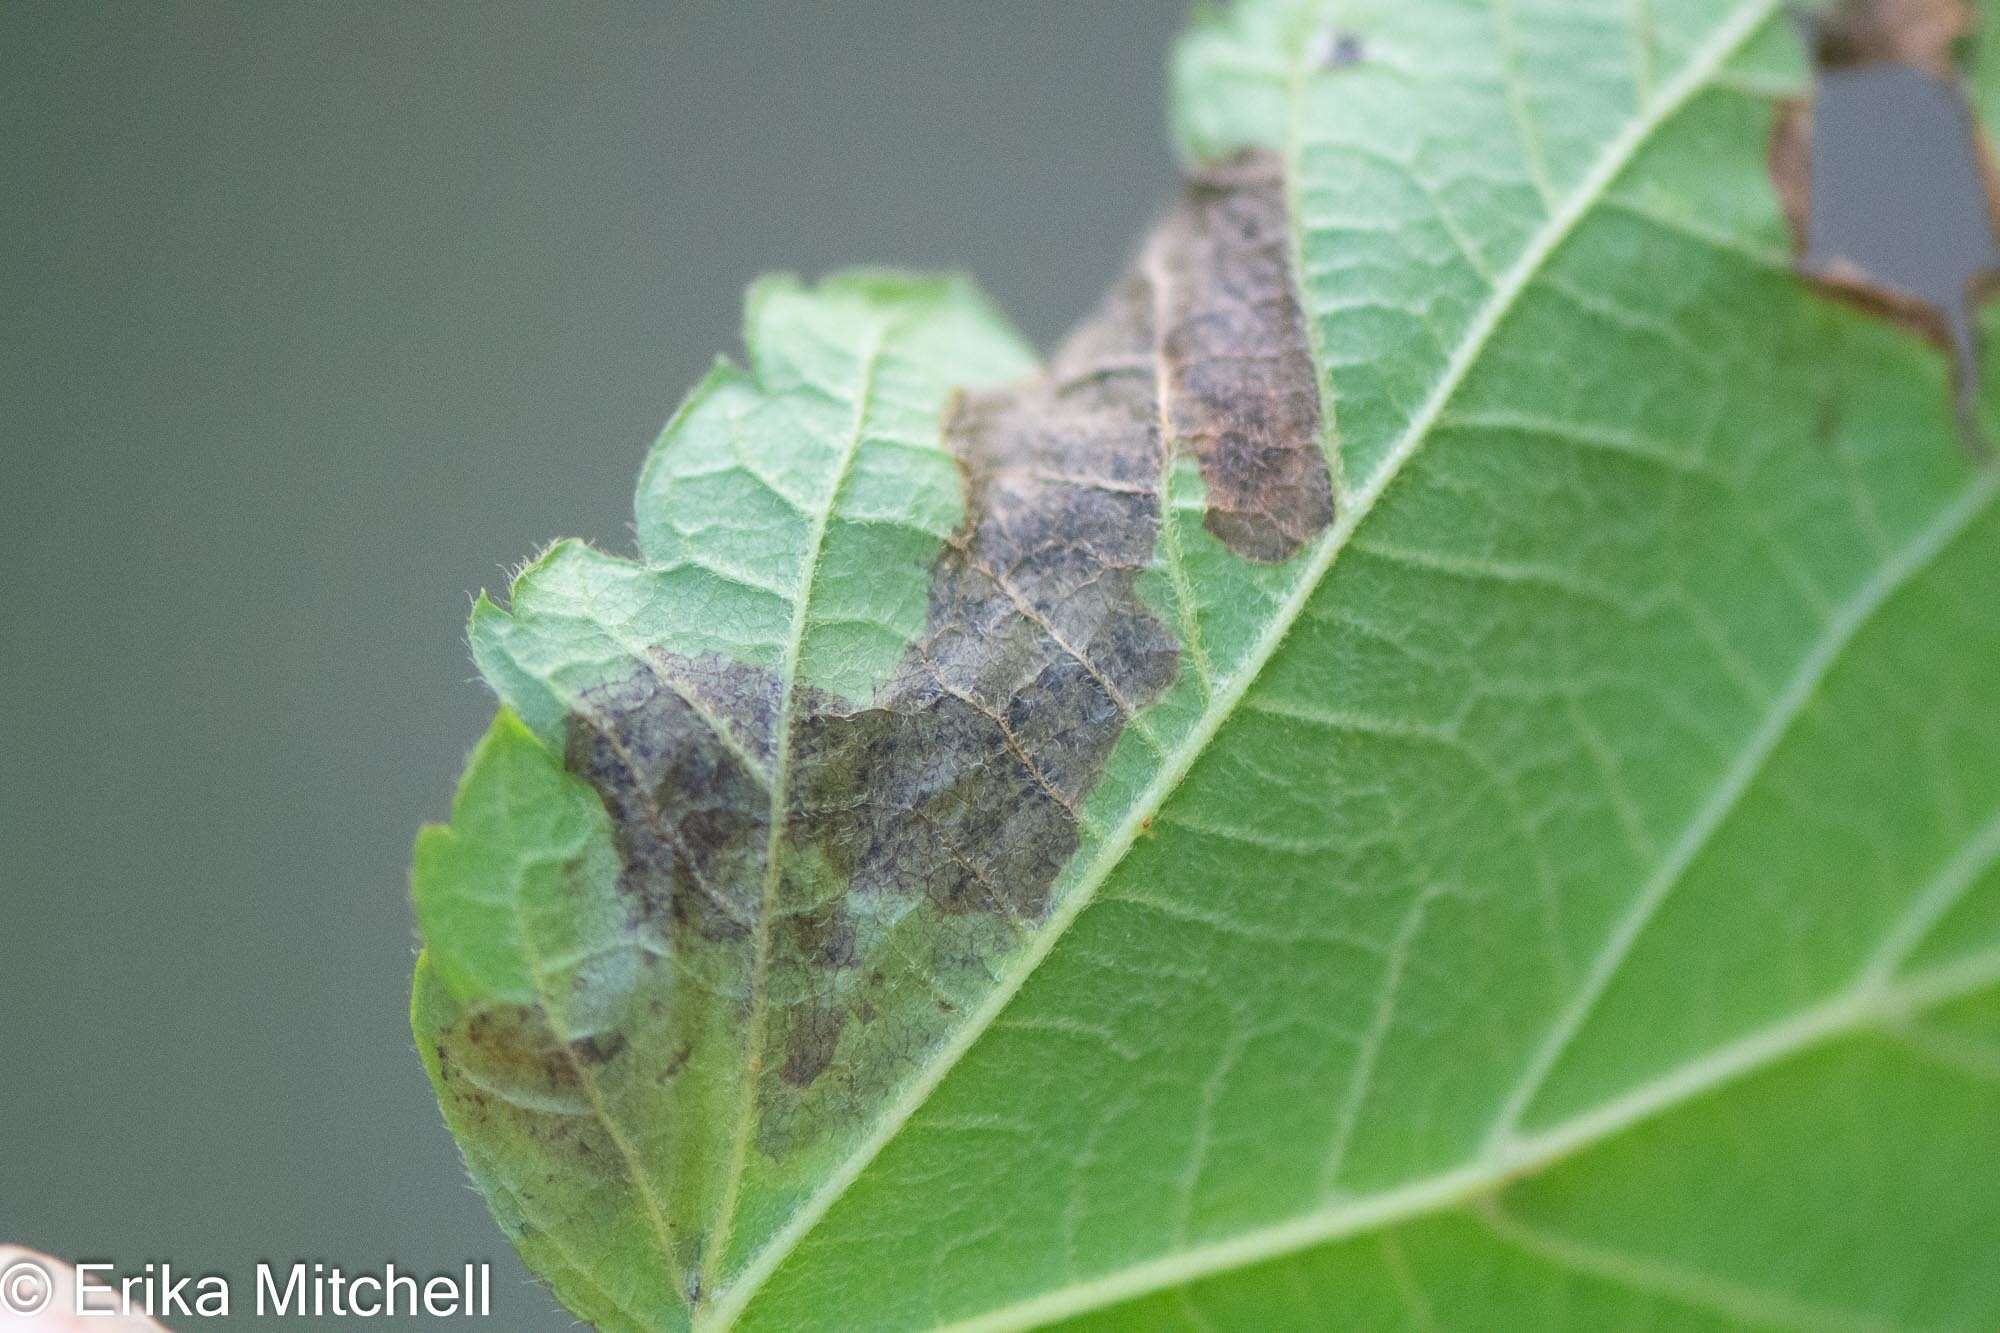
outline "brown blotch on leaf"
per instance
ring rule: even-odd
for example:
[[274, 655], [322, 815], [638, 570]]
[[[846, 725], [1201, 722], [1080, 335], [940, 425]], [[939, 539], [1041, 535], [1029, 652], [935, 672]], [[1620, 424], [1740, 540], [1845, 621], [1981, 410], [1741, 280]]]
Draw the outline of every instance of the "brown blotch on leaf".
[[1077, 814], [1127, 724], [1170, 683], [1178, 663], [1176, 642], [1137, 593], [1137, 579], [1152, 559], [1158, 529], [1160, 458], [1148, 363], [1132, 328], [1115, 314], [1079, 337], [1050, 374], [1013, 389], [960, 398], [946, 425], [946, 440], [964, 465], [969, 524], [947, 544], [935, 571], [925, 633], [868, 708], [820, 699], [796, 732], [793, 836], [812, 845], [852, 879], [854, 891], [920, 895], [948, 913], [985, 912], [1030, 922], [1045, 913], [1055, 877], [1078, 845]]
[[585, 1071], [612, 1061], [626, 1048], [624, 1036], [611, 1032], [566, 1041], [555, 1035], [539, 1008], [501, 1004], [466, 1013], [439, 1048], [442, 1075], [448, 1084], [470, 1078], [472, 1100], [483, 1101], [489, 1088], [519, 1103], [567, 1103], [576, 1096]]
[[1197, 457], [1208, 492], [1207, 527], [1233, 551], [1269, 563], [1288, 558], [1333, 520], [1333, 493], [1322, 436], [1319, 385], [1292, 264], [1292, 243], [1280, 163], [1268, 153], [1245, 153], [1205, 169], [1190, 180], [1185, 199], [1153, 235], [1143, 261], [1143, 276], [1153, 289], [1168, 422], [1176, 443]]
[[[1179, 669], [1179, 642], [1139, 590], [1159, 546], [1163, 488], [1177, 452], [1197, 462], [1207, 488], [1206, 527], [1236, 553], [1265, 562], [1287, 559], [1332, 521], [1334, 493], [1322, 441], [1318, 387], [1293, 275], [1284, 195], [1275, 158], [1247, 154], [1197, 174], [1124, 281], [1060, 349], [1047, 372], [1007, 389], [959, 396], [947, 411], [943, 440], [962, 466], [967, 517], [935, 561], [924, 629], [869, 699], [849, 700], [797, 683], [788, 709], [772, 670], [655, 651], [625, 677], [584, 692], [569, 724], [566, 764], [599, 792], [614, 828], [623, 897], [655, 960], [699, 950], [703, 977], [675, 1002], [716, 1003], [730, 977], [762, 976], [769, 1011], [763, 1048], [744, 1055], [760, 1086], [766, 1150], [785, 1151], [817, 1122], [803, 1098], [864, 1099], [919, 1056], [932, 1033], [872, 982], [887, 966], [923, 968], [929, 981], [989, 975], [992, 955], [1049, 912], [1058, 877], [1081, 843], [1081, 812], [1128, 727], [1169, 688]], [[780, 827], [773, 831], [771, 768], [787, 754]], [[922, 959], [873, 952], [892, 929]], [[934, 927], [913, 934], [899, 926], [920, 911]], [[923, 1010], [950, 1014], [957, 1006], [942, 992]]]

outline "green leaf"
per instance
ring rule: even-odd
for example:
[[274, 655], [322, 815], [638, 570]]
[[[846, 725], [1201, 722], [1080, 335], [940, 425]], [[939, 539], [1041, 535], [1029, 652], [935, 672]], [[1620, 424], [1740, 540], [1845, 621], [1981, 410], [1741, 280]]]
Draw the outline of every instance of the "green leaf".
[[2000, 474], [1960, 447], [1945, 354], [1802, 281], [1765, 155], [1784, 100], [1809, 91], [1807, 60], [1779, 0], [1246, 1], [1202, 13], [1176, 55], [1176, 121], [1191, 184], [1126, 277], [1041, 373], [964, 284], [871, 274], [752, 294], [748, 370], [718, 369], [671, 422], [640, 481], [637, 562], [559, 544], [473, 617], [474, 654], [505, 704], [443, 829], [418, 842], [416, 1030], [447, 1118], [503, 1227], [569, 1306], [604, 1329], [1017, 1326], [1075, 1318], [1105, 1327], [1980, 1328], [2000, 1315], [2000, 515]]

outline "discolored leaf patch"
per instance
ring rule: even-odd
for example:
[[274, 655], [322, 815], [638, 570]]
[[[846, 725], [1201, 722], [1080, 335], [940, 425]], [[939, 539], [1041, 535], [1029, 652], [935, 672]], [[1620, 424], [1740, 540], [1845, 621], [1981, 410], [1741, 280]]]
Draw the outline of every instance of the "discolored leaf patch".
[[[744, 464], [744, 432], [810, 422], [846, 453], [828, 452], [823, 531], [802, 550], [791, 650], [773, 661], [681, 647], [684, 635], [634, 633], [682, 573], [561, 546], [522, 577], [511, 612], [477, 612], [483, 664], [508, 698], [555, 712], [559, 758], [510, 723], [505, 775], [475, 763], [464, 804], [591, 805], [609, 852], [506, 848], [504, 819], [453, 834], [455, 894], [419, 887], [428, 932], [442, 903], [472, 915], [505, 865], [522, 942], [513, 993], [543, 997], [502, 1011], [466, 989], [435, 1003], [434, 1072], [460, 1135], [514, 1144], [484, 1169], [489, 1190], [539, 1212], [535, 1235], [589, 1234], [608, 1197], [671, 1258], [670, 1280], [690, 1309], [721, 1285], [827, 1153], [851, 1140], [976, 1003], [1055, 906], [1063, 875], [1090, 832], [1087, 808], [1120, 744], [1177, 680], [1184, 647], [1145, 587], [1159, 560], [1164, 496], [1181, 459], [1200, 471], [1206, 527], [1230, 553], [1262, 563], [1289, 559], [1332, 521], [1334, 503], [1311, 348], [1294, 286], [1285, 199], [1275, 157], [1246, 153], [1194, 175], [1128, 275], [1040, 373], [1006, 386], [937, 394], [931, 428], [962, 489], [962, 521], [939, 542], [922, 591], [922, 624], [860, 698], [821, 682], [863, 679], [830, 656], [808, 677], [797, 646], [842, 624], [817, 598], [865, 608], [895, 570], [866, 582], [855, 541], [898, 512], [879, 458], [913, 447], [910, 410], [876, 421], [875, 395], [901, 389], [894, 366], [858, 367], [850, 425], [827, 399], [824, 345], [805, 339], [755, 382], [723, 371], [669, 432], [694, 442], [649, 470], [648, 502], [679, 516], [647, 549], [662, 561], [704, 552], [701, 511], [675, 488], [780, 486], [789, 457], [779, 447]], [[883, 346], [921, 312], [885, 306], [894, 284], [865, 288]], [[544, 923], [576, 917], [581, 903], [600, 928], [542, 945]], [[732, 625], [700, 618], [701, 641], [731, 639]], [[547, 1177], [575, 1180], [577, 1189], [551, 1196]]]
[[1319, 436], [1319, 400], [1302, 318], [1292, 287], [1280, 175], [1269, 156], [1244, 156], [1199, 175], [1149, 244], [1138, 270], [1061, 351], [1047, 374], [1014, 388], [960, 395], [943, 428], [964, 474], [968, 519], [935, 568], [925, 633], [865, 706], [804, 686], [761, 668], [656, 650], [625, 680], [590, 690], [571, 720], [566, 765], [598, 790], [612, 821], [634, 925], [658, 934], [657, 956], [672, 956], [685, 930], [709, 944], [752, 948], [760, 913], [774, 911], [765, 980], [779, 1000], [771, 1024], [784, 1051], [760, 1061], [788, 1088], [808, 1087], [835, 1065], [850, 1016], [814, 979], [854, 972], [873, 953], [881, 923], [922, 907], [950, 916], [985, 914], [1011, 926], [1041, 919], [1058, 873], [1079, 845], [1078, 813], [1126, 726], [1173, 681], [1179, 646], [1136, 586], [1155, 555], [1165, 463], [1176, 448], [1197, 459], [1208, 491], [1207, 526], [1236, 552], [1262, 560], [1284, 559], [1332, 520], [1332, 486]]
[[1140, 280], [1150, 287], [1156, 313], [1166, 415], [1175, 441], [1197, 457], [1209, 493], [1206, 526], [1234, 552], [1270, 563], [1288, 558], [1333, 520], [1332, 485], [1321, 440], [1320, 397], [1307, 330], [1296, 293], [1281, 164], [1270, 154], [1246, 153], [1205, 169], [1190, 181], [1186, 198], [1158, 230], [1147, 248]]

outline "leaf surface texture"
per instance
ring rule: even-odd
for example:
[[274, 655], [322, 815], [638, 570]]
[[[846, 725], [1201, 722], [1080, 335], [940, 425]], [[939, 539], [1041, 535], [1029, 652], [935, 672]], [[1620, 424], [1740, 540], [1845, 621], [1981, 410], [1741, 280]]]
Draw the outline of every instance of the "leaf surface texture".
[[474, 654], [507, 708], [471, 764], [449, 826], [419, 840], [416, 1029], [444, 1108], [502, 1225], [569, 1306], [604, 1329], [1021, 1326], [1071, 1319], [1102, 1328], [1976, 1328], [2000, 1314], [2000, 661], [2000, 475], [1959, 447], [1947, 356], [1898, 326], [1832, 302], [1800, 279], [1765, 153], [1782, 102], [1810, 91], [1807, 57], [1778, 0], [1432, 0], [1334, 5], [1250, 0], [1200, 16], [1177, 52], [1175, 118], [1190, 185], [1101, 308], [1042, 370], [964, 283], [878, 274], [760, 286], [750, 301], [747, 369], [719, 368], [673, 420], [640, 479], [637, 560], [558, 544], [473, 618]]

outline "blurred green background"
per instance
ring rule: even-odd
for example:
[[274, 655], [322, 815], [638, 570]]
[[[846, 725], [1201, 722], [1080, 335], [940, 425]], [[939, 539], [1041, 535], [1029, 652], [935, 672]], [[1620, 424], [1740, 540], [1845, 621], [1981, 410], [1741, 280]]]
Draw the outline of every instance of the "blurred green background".
[[1171, 185], [1161, 69], [1183, 2], [875, 0], [865, 6], [740, 0], [660, 4], [278, 0], [0, 3], [0, 526], [8, 559], [0, 639], [0, 1238], [136, 1270], [149, 1260], [236, 1277], [240, 1314], [257, 1259], [429, 1270], [494, 1259], [497, 1327], [561, 1327], [471, 1193], [411, 1046], [404, 1014], [414, 945], [404, 876], [415, 826], [443, 815], [463, 756], [492, 711], [461, 642], [469, 596], [558, 534], [628, 550], [629, 492], [650, 437], [719, 350], [735, 351], [741, 288], [760, 271], [875, 262], [968, 268], [1043, 346], [1094, 301]]

